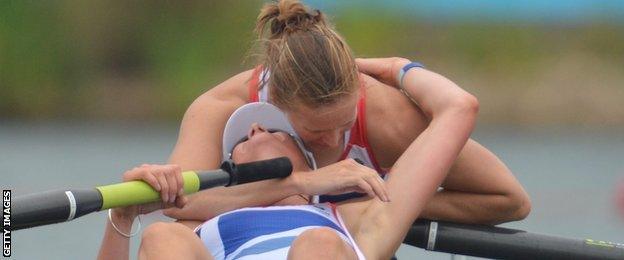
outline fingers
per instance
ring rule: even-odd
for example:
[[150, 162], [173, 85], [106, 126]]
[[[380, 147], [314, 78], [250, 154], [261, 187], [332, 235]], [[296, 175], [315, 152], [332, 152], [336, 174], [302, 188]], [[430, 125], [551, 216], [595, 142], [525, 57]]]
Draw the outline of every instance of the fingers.
[[181, 208], [185, 206], [188, 200], [184, 194], [183, 186], [184, 182], [180, 167], [176, 165], [159, 165], [143, 164], [139, 167], [136, 167], [124, 173], [123, 178], [124, 181], [135, 181], [133, 180], [143, 181], [147, 183], [156, 190], [160, 192], [161, 202], [148, 203], [139, 206], [127, 207], [127, 211], [134, 208], [138, 214], [146, 214], [159, 209], [175, 207]]
[[139, 167], [136, 167], [124, 173], [123, 177], [124, 181], [139, 180], [144, 181], [154, 188], [155, 190], [160, 192], [161, 198], [164, 203], [175, 204], [183, 202], [176, 202], [178, 197], [184, 194], [183, 187], [184, 183], [180, 167], [176, 165], [156, 165], [144, 164]]
[[370, 187], [371, 189], [369, 195], [376, 196], [382, 201], [386, 202], [390, 201], [387, 190], [386, 191], [386, 186], [385, 184], [377, 174], [376, 172], [372, 175], [370, 174], [366, 176], [364, 176], [362, 180], [366, 182]]
[[163, 209], [163, 215], [167, 216], [168, 217], [176, 219], [180, 219], [182, 214], [181, 213], [182, 210], [178, 208], [166, 208], [168, 209]]
[[366, 183], [368, 185], [364, 185], [358, 182], [358, 187], [362, 189], [370, 196], [377, 196], [381, 200], [385, 202], [390, 202], [385, 182], [381, 178], [376, 171], [370, 168], [359, 163], [352, 159], [348, 159], [348, 167], [353, 167], [360, 180]]
[[375, 197], [376, 195], [373, 189], [370, 184], [362, 179], [360, 179], [357, 181], [357, 185], [360, 190], [365, 193], [370, 197]]
[[168, 202], [169, 200], [169, 192], [170, 188], [167, 178], [164, 174], [157, 174], [156, 177], [161, 187], [160, 194], [161, 192], [161, 198], [163, 202]]
[[359, 72], [366, 74], [371, 74], [371, 70], [373, 70], [373, 68], [371, 68], [371, 64], [370, 59], [356, 58], [355, 61]]
[[356, 63], [360, 72], [368, 75], [382, 82], [391, 86], [399, 86], [396, 78], [400, 70], [405, 64], [410, 63], [408, 59], [396, 57], [392, 57], [390, 58], [371, 58], [361, 59], [363, 58], [356, 59]]
[[384, 77], [388, 73], [389, 65], [390, 64], [387, 60], [387, 58], [359, 58], [355, 60], [359, 72], [369, 75], [376, 78]]
[[190, 211], [186, 209], [182, 208], [171, 207], [169, 208], [163, 209], [163, 211], [162, 211], [165, 216], [176, 219], [190, 219], [190, 214], [189, 216]]
[[390, 198], [389, 198], [385, 183], [375, 172], [375, 176], [369, 177], [367, 181], [370, 184], [373, 191], [375, 195], [379, 197], [382, 201], [386, 202], [390, 202]]
[[182, 195], [180, 196], [178, 196], [175, 202], [175, 207], [180, 208], [182, 208], [187, 204], [188, 200], [186, 196]]
[[184, 181], [183, 179], [181, 167], [177, 165], [171, 165], [173, 172], [177, 182], [177, 191], [178, 191], [177, 195], [179, 196], [183, 196], [184, 194]]
[[165, 202], [173, 204], [177, 201], [177, 197], [183, 195], [184, 191], [183, 190], [184, 181], [181, 172], [181, 168], [176, 165], [165, 165], [160, 167], [160, 170], [165, 177], [166, 181], [169, 186], [168, 191], [168, 198]]
[[136, 167], [124, 173], [123, 178], [124, 181], [141, 180], [146, 182], [156, 190], [159, 191], [161, 190], [161, 186], [158, 180], [154, 175], [150, 173], [148, 167], [140, 166], [142, 167]]
[[172, 173], [170, 167], [165, 167], [167, 168], [163, 169], [163, 174], [169, 186], [168, 188], [168, 192], [167, 196], [168, 198], [169, 199], [164, 202], [170, 203], [174, 202], [179, 191], [179, 188], [177, 178]]
[[141, 214], [147, 214], [152, 212], [156, 210], [163, 209], [163, 212], [171, 212], [167, 210], [174, 209], [179, 209], [183, 208], [186, 204], [188, 200], [185, 196], [177, 196], [175, 201], [174, 203], [162, 202], [162, 201], [144, 204], [138, 206], [138, 213]]

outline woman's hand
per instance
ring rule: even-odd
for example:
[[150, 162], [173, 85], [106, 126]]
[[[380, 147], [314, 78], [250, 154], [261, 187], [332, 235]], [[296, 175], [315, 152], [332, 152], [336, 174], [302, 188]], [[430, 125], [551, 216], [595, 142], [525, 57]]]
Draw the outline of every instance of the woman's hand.
[[404, 66], [410, 62], [409, 60], [404, 58], [393, 57], [391, 58], [359, 58], [355, 59], [359, 72], [370, 76], [385, 84], [396, 87], [398, 88], [399, 84], [397, 77], [398, 73]]
[[144, 164], [139, 167], [136, 167], [124, 173], [123, 178], [124, 182], [138, 180], [146, 182], [157, 191], [161, 192], [161, 202], [150, 203], [137, 206], [130, 206], [122, 208], [117, 208], [113, 209], [113, 215], [124, 220], [133, 220], [138, 214], [146, 214], [161, 208], [175, 207], [182, 208], [188, 199], [184, 196], [183, 185], [183, 180], [180, 167], [176, 165], [158, 165]]
[[292, 175], [301, 190], [301, 193], [311, 195], [317, 195], [333, 193], [340, 193], [355, 192], [366, 193], [372, 197], [379, 197], [381, 201], [390, 202], [385, 183], [381, 178], [376, 171], [359, 163], [352, 159], [347, 159], [310, 172], [296, 172]]

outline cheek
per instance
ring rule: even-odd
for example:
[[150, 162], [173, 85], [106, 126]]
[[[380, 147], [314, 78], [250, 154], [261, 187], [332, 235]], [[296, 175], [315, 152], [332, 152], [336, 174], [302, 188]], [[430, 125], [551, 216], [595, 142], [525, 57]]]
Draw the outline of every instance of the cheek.
[[323, 138], [324, 134], [322, 133], [315, 132], [311, 132], [306, 130], [295, 129], [300, 138], [303, 139], [304, 142], [308, 143], [317, 141]]
[[248, 162], [253, 161], [251, 157], [252, 156], [247, 149], [247, 141], [236, 146], [232, 152], [232, 158], [231, 158], [234, 162], [238, 164], [240, 163], [244, 163]]
[[313, 143], [319, 139], [317, 135], [308, 133], [305, 132], [307, 131], [300, 131], [298, 132], [297, 132], [299, 136], [303, 141], [304, 143], [308, 145], [312, 143]]

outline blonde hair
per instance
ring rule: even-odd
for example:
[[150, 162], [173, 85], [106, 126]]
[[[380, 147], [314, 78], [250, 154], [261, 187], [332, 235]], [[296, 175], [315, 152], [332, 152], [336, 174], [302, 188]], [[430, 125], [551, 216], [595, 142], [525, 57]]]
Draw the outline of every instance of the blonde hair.
[[313, 108], [328, 104], [332, 104], [344, 96], [355, 92], [358, 85], [358, 74], [352, 52], [341, 36], [335, 32], [323, 13], [317, 10], [311, 10], [297, 0], [283, 0], [282, 1], [265, 4], [261, 10], [257, 20], [256, 29], [261, 47], [260, 63], [271, 72], [267, 83], [271, 86], [271, 102], [282, 108], [292, 108], [296, 101]]

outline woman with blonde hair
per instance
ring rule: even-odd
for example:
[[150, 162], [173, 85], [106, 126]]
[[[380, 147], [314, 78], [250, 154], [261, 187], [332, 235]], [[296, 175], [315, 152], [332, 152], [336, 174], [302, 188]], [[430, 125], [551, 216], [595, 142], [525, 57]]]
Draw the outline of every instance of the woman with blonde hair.
[[[317, 10], [312, 10], [295, 0], [284, 0], [266, 4], [259, 14], [256, 27], [258, 33], [261, 53], [259, 64], [256, 68], [240, 73], [211, 89], [199, 97], [190, 105], [183, 118], [177, 143], [168, 162], [179, 165], [183, 169], [216, 169], [222, 160], [221, 139], [225, 124], [232, 112], [246, 103], [259, 101], [272, 103], [282, 110], [309, 151], [313, 153], [319, 168], [347, 158], [357, 159], [383, 176], [399, 171], [409, 171], [424, 181], [431, 177], [415, 171], [417, 158], [412, 153], [416, 139], [436, 117], [441, 115], [440, 106], [453, 105], [478, 110], [477, 99], [444, 77], [425, 69], [421, 65], [402, 58], [356, 59], [342, 37], [335, 32], [323, 13]], [[461, 222], [491, 224], [522, 219], [530, 212], [530, 202], [528, 196], [509, 170], [493, 153], [473, 140], [468, 140], [451, 168], [441, 176], [443, 181], [434, 185], [443, 188], [430, 199], [420, 215], [425, 218]], [[210, 207], [203, 204], [201, 193], [190, 198], [186, 211], [171, 212], [173, 218], [205, 220], [210, 214]], [[349, 194], [337, 197], [320, 197], [321, 201], [335, 202], [358, 195]], [[478, 176], [490, 181], [479, 183], [473, 181]], [[169, 201], [173, 201], [176, 195], [174, 191], [170, 191]], [[407, 166], [398, 168], [399, 162]]]
[[[388, 259], [400, 245], [406, 232], [422, 207], [422, 198], [427, 195], [427, 182], [410, 189], [404, 189], [406, 183], [413, 183], [417, 176], [404, 171], [389, 175], [386, 182], [382, 181], [375, 171], [352, 160], [346, 160], [314, 170], [315, 160], [307, 157], [305, 148], [301, 145], [289, 126], [279, 110], [266, 103], [252, 103], [239, 108], [229, 120], [224, 136], [223, 152], [229, 154], [236, 164], [285, 156], [292, 160], [293, 172], [288, 178], [263, 182], [275, 186], [290, 187], [291, 196], [266, 207], [241, 207], [234, 210], [225, 210], [192, 230], [180, 223], [156, 223], [147, 228], [143, 234], [139, 255], [143, 259]], [[432, 120], [430, 128], [417, 138], [420, 148], [415, 152], [419, 155], [429, 154], [433, 156], [419, 156], [421, 164], [432, 166], [422, 170], [429, 174], [438, 174], [446, 170], [467, 139], [474, 123], [476, 111], [453, 106], [442, 109], [455, 112]], [[169, 170], [170, 166], [148, 166], [132, 170], [124, 174], [124, 179], [158, 180], [153, 186], [175, 188], [158, 177], [179, 177], [181, 172]], [[122, 234], [111, 219], [100, 253], [100, 259], [128, 257], [127, 244], [116, 234]], [[338, 191], [369, 191], [370, 186], [371, 198], [354, 198], [335, 203], [307, 203], [305, 198], [302, 202], [298, 194], [320, 194]], [[209, 205], [219, 204], [221, 200], [235, 199], [241, 195], [226, 187], [222, 192], [207, 189], [206, 194], [213, 200]], [[246, 190], [254, 196], [258, 196], [272, 188], [265, 185], [265, 190]], [[242, 133], [231, 126], [251, 126], [244, 138]], [[386, 188], [395, 189], [393, 199], [389, 201]], [[132, 215], [132, 207], [117, 210]], [[183, 196], [177, 196], [178, 203], [184, 201]], [[346, 168], [355, 169], [351, 172], [340, 171]]]
[[[397, 225], [406, 229], [416, 217], [467, 223], [493, 224], [522, 219], [530, 212], [530, 202], [527, 194], [505, 165], [489, 150], [469, 138], [478, 108], [478, 100], [446, 78], [404, 58], [355, 59], [349, 47], [320, 11], [310, 9], [298, 1], [285, 0], [267, 4], [262, 9], [257, 21], [261, 58], [257, 67], [237, 74], [198, 97], [187, 110], [182, 121], [178, 140], [168, 162], [180, 166], [167, 168], [164, 179], [172, 188], [161, 190], [163, 201], [174, 202], [181, 197], [181, 182], [173, 176], [182, 169], [214, 169], [225, 159], [222, 150], [222, 135], [227, 120], [236, 109], [250, 102], [269, 102], [281, 110], [306, 148], [313, 156], [319, 169], [330, 165], [333, 171], [359, 176], [372, 169], [391, 183], [393, 175], [404, 176], [401, 182], [390, 185], [386, 195], [381, 195], [380, 199], [398, 204], [413, 203], [405, 217], [398, 220]], [[245, 207], [272, 204], [291, 195], [291, 191], [271, 181], [223, 189], [223, 194], [239, 193], [241, 197], [225, 196], [218, 200], [218, 191], [203, 192], [190, 196], [183, 208], [166, 210], [164, 214], [177, 219], [203, 222], [223, 212]], [[319, 202], [338, 202], [364, 195], [355, 193], [319, 197]], [[112, 220], [127, 223], [136, 215], [113, 214]], [[361, 243], [400, 243], [401, 233], [386, 240]], [[349, 158], [360, 161], [367, 167], [352, 167], [342, 161]], [[371, 239], [384, 237], [371, 234]], [[263, 194], [249, 197], [245, 194]]]

